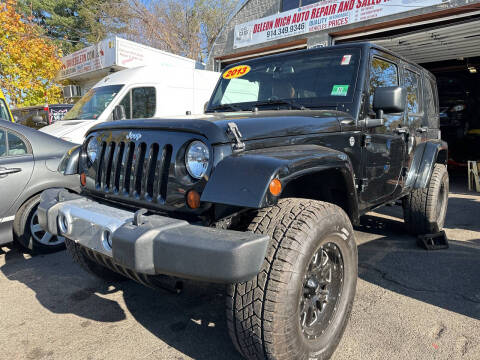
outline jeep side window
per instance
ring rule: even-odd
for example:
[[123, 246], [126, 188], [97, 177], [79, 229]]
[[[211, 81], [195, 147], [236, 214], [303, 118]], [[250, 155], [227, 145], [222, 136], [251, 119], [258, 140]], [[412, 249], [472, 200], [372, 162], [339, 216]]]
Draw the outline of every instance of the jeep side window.
[[436, 86], [435, 82], [429, 78], [425, 76], [424, 79], [424, 94], [426, 109], [426, 123], [422, 124], [431, 128], [438, 128], [439, 124], [438, 123], [439, 120], [438, 115], [438, 98]]
[[420, 75], [408, 69], [405, 69], [404, 80], [404, 85], [406, 89], [407, 93], [407, 101], [406, 105], [408, 124], [414, 128], [418, 128], [422, 126], [422, 114], [421, 89]]
[[[395, 86], [399, 86], [398, 66], [395, 64], [386, 60], [374, 57], [371, 62], [370, 71], [369, 96], [369, 114], [372, 118], [376, 116], [373, 110], [373, 96], [376, 88], [380, 87]], [[379, 127], [374, 130], [378, 133], [386, 132], [390, 132], [395, 128], [401, 126], [402, 122], [402, 116], [400, 115], [384, 114], [385, 122], [385, 127]]]
[[420, 93], [420, 76], [414, 72], [406, 68], [405, 75], [405, 85], [407, 92], [407, 111], [408, 115], [416, 114], [420, 114], [422, 109], [421, 110]]
[[135, 88], [129, 91], [118, 105], [123, 105], [125, 109], [126, 119], [150, 118], [154, 116], [156, 107], [156, 91], [154, 87], [142, 87], [138, 88]]

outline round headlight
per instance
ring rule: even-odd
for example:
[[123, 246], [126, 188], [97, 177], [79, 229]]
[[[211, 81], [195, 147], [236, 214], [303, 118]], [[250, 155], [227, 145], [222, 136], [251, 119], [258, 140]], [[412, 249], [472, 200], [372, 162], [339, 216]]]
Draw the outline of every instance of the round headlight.
[[203, 142], [199, 141], [194, 141], [188, 146], [185, 157], [185, 161], [186, 167], [188, 172], [193, 178], [198, 179], [202, 178], [205, 174], [207, 170], [209, 163], [209, 150], [207, 146]]
[[91, 164], [93, 164], [97, 157], [98, 149], [98, 143], [95, 137], [91, 137], [87, 144], [87, 155], [89, 160]]
[[450, 110], [453, 112], [458, 112], [462, 111], [467, 107], [463, 104], [460, 104], [455, 106]]

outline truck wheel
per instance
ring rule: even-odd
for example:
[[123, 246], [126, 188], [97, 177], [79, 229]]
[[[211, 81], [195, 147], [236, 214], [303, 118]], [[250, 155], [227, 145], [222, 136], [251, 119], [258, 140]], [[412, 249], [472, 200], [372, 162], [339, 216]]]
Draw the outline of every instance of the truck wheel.
[[447, 211], [449, 187], [449, 178], [446, 166], [441, 164], [435, 164], [430, 181], [427, 187], [423, 189], [415, 189], [406, 197], [403, 200], [404, 220], [409, 232], [416, 235], [436, 233], [442, 230]]
[[261, 271], [254, 279], [246, 282], [230, 285], [227, 294], [227, 321], [230, 335], [238, 351], [247, 359], [326, 359], [330, 357], [338, 345], [347, 324], [351, 311], [355, 294], [358, 270], [357, 250], [353, 230], [349, 219], [342, 209], [329, 203], [304, 199], [290, 199], [281, 199], [276, 206], [260, 209], [247, 229], [255, 233], [268, 234], [271, 239]]
[[40, 195], [36, 195], [27, 201], [20, 207], [15, 216], [13, 227], [15, 238], [23, 247], [29, 250], [33, 253], [42, 253], [58, 251], [65, 248], [63, 237], [53, 235], [43, 230], [39, 224], [38, 219], [37, 210], [40, 200]]
[[105, 267], [90, 259], [81, 246], [77, 244], [73, 241], [66, 238], [65, 243], [67, 251], [74, 261], [77, 264], [86, 271], [91, 274], [99, 278], [108, 282], [115, 282], [119, 281], [126, 280], [126, 277]]

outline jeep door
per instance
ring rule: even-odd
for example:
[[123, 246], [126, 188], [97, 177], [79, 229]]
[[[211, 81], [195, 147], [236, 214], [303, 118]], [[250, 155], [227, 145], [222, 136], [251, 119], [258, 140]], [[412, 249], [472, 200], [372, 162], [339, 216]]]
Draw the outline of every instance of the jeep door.
[[[400, 181], [402, 177], [402, 171], [404, 164], [406, 145], [404, 136], [399, 129], [404, 129], [404, 122], [403, 113], [397, 114], [384, 114], [384, 126], [364, 129], [364, 142], [362, 158], [363, 166], [363, 173], [361, 197], [362, 201], [373, 205], [382, 202], [391, 198], [401, 191]], [[367, 103], [367, 113], [369, 118], [377, 118], [373, 109], [373, 95], [377, 87], [400, 86], [400, 65], [398, 59], [388, 54], [373, 49], [370, 55], [369, 78], [366, 87], [368, 92]]]

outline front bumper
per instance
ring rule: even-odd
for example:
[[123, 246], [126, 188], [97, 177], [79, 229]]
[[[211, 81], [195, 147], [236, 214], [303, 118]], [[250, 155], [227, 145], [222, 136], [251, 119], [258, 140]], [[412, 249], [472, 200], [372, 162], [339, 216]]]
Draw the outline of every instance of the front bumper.
[[178, 277], [212, 282], [231, 283], [249, 280], [259, 272], [263, 262], [269, 240], [269, 236], [192, 225], [185, 221], [157, 215], [137, 216], [132, 212], [102, 204], [82, 196], [70, 193], [63, 189], [50, 189], [42, 193], [38, 210], [39, 224], [52, 234], [64, 236], [93, 251], [111, 259], [114, 263], [141, 274], [154, 275], [164, 274]]

